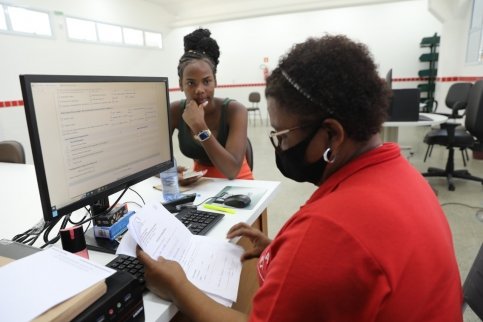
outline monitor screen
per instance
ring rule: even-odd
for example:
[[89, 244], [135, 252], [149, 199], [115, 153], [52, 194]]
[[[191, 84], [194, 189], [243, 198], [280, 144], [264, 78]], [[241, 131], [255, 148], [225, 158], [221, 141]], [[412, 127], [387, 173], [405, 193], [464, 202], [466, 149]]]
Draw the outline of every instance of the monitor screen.
[[23, 95], [26, 117], [44, 217], [44, 221], [52, 221], [87, 205], [92, 205], [101, 200], [105, 200], [111, 194], [124, 189], [166, 169], [173, 165], [173, 154], [170, 130], [168, 84], [167, 78], [159, 77], [88, 76], [32, 75], [20, 75], [20, 81]]

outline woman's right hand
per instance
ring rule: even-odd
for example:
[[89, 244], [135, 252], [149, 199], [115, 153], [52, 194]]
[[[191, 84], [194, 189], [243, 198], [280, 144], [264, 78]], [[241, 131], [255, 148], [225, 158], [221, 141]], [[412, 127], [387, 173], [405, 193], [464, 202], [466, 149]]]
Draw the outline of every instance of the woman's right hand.
[[172, 301], [174, 300], [173, 294], [176, 288], [182, 288], [184, 283], [189, 282], [183, 270], [178, 262], [167, 260], [161, 257], [156, 260], [154, 260], [137, 245], [136, 252], [137, 257], [144, 266], [144, 277], [145, 277], [148, 289], [160, 297], [165, 300]]
[[196, 135], [199, 132], [196, 130], [204, 130], [207, 128], [205, 123], [204, 112], [204, 107], [209, 103], [207, 101], [199, 105], [197, 103], [195, 100], [190, 100], [186, 105], [184, 110], [182, 114], [182, 117], [185, 122]]
[[243, 254], [241, 259], [242, 261], [254, 258], [258, 258], [266, 247], [271, 243], [271, 239], [268, 238], [264, 233], [257, 229], [252, 227], [245, 223], [239, 223], [230, 228], [227, 234], [227, 238], [231, 239], [237, 237], [247, 237], [251, 241], [253, 245], [253, 249], [247, 251]]

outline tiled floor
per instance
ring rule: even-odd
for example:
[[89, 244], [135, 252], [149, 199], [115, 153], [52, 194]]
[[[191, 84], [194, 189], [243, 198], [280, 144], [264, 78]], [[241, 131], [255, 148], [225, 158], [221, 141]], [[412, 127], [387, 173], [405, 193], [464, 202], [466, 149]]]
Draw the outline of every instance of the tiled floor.
[[[483, 206], [483, 189], [481, 183], [463, 180], [455, 180], [456, 191], [448, 191], [445, 178], [428, 178], [429, 182], [437, 192], [440, 201], [450, 224], [453, 234], [456, 254], [459, 264], [462, 282], [466, 276], [470, 266], [483, 240], [483, 222], [477, 219], [476, 214], [478, 209]], [[269, 218], [269, 234], [272, 238], [284, 223], [308, 198], [315, 189], [313, 185], [308, 183], [302, 184], [284, 178], [276, 168], [273, 149], [267, 135], [271, 129], [268, 125], [258, 123], [249, 125], [248, 134], [252, 142], [254, 153], [254, 174], [256, 179], [281, 181], [281, 186], [275, 199], [268, 208]], [[412, 128], [399, 128], [399, 142], [401, 146], [411, 148], [402, 150], [413, 165], [421, 171], [426, 171], [429, 166], [444, 167], [447, 156], [446, 148], [435, 146], [432, 155], [425, 164], [423, 161], [426, 145], [422, 142], [424, 135], [429, 129], [428, 127]], [[474, 175], [483, 177], [483, 160], [476, 160], [471, 158], [466, 168]], [[481, 321], [468, 309], [465, 315], [465, 322]], [[455, 153], [456, 169], [463, 168], [461, 154]], [[178, 158], [183, 158], [176, 149], [175, 143], [175, 152]]]

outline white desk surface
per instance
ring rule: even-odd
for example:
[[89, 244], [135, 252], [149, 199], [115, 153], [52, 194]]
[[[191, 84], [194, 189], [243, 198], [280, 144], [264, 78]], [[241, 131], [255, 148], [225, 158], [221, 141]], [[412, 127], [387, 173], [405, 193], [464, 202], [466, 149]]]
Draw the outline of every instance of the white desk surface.
[[[16, 235], [29, 229], [43, 217], [34, 166], [20, 164], [0, 163], [0, 238], [11, 239]], [[237, 210], [236, 214], [225, 214], [224, 219], [215, 226], [207, 235], [224, 239], [229, 228], [239, 222], [253, 223], [267, 207], [269, 203], [273, 198], [280, 183], [273, 181], [245, 180], [230, 180], [208, 178], [194, 187], [189, 192], [199, 193], [194, 203], [199, 203], [214, 195], [227, 185], [246, 187], [263, 187], [268, 190], [252, 210]], [[172, 303], [164, 301], [148, 291], [143, 297], [146, 321], [168, 321], [176, 314], [177, 309]], [[159, 178], [152, 177], [132, 187], [136, 191], [141, 194], [146, 203], [154, 201], [162, 201], [162, 193], [152, 187], [159, 184]], [[115, 257], [115, 255], [89, 250], [90, 259], [98, 263], [106, 264]], [[142, 204], [140, 198], [133, 192], [128, 190], [120, 202], [133, 201]], [[35, 245], [40, 246], [44, 243], [40, 236]], [[138, 207], [129, 202], [128, 208], [134, 210]], [[110, 197], [112, 203], [116, 195]], [[84, 213], [79, 211], [79, 215]], [[54, 232], [50, 235], [55, 236]]]
[[420, 115], [424, 115], [431, 119], [427, 121], [423, 120], [413, 121], [392, 121], [384, 122], [381, 134], [383, 141], [388, 142], [398, 142], [398, 131], [399, 127], [404, 127], [427, 126], [431, 126], [443, 123], [449, 119], [446, 116], [437, 114], [429, 113], [420, 113]]
[[425, 121], [427, 120], [409, 121], [391, 121], [385, 122], [383, 123], [383, 127], [393, 127], [414, 126], [429, 126], [443, 123], [448, 120], [448, 117], [442, 115], [430, 113], [420, 113], [420, 115], [424, 115], [432, 120]]

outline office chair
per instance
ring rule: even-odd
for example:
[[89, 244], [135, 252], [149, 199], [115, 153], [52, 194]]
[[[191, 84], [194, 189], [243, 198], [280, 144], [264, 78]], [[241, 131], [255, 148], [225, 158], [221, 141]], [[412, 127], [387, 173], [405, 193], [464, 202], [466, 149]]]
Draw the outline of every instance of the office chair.
[[463, 302], [462, 313], [464, 313], [468, 305], [474, 313], [483, 321], [483, 244], [482, 244], [466, 278], [463, 285]]
[[251, 106], [247, 108], [248, 113], [249, 115], [252, 111], [254, 124], [256, 125], [256, 115], [254, 114], [258, 113], [260, 124], [262, 124], [262, 118], [260, 109], [259, 105], [261, 97], [259, 92], [251, 92], [248, 99], [251, 104]]
[[15, 163], [20, 163], [25, 164], [25, 155], [23, 147], [19, 142], [11, 140], [7, 141], [0, 141], [0, 162]]
[[246, 154], [245, 156], [250, 169], [251, 170], [253, 171], [253, 150], [251, 142], [249, 138], [247, 136], [247, 145]]
[[446, 177], [448, 182], [448, 189], [453, 192], [455, 188], [452, 178], [456, 178], [477, 181], [483, 184], [483, 179], [472, 175], [466, 170], [454, 170], [454, 149], [457, 148], [463, 149], [470, 148], [478, 141], [483, 143], [483, 79], [473, 85], [470, 90], [467, 102], [465, 124], [465, 131], [463, 129], [456, 131], [457, 124], [451, 123], [447, 123], [446, 128], [447, 133], [445, 141], [441, 136], [442, 141], [435, 143], [446, 146], [449, 153], [445, 169], [439, 169], [430, 167], [427, 172], [422, 175], [426, 177]]
[[[453, 111], [450, 113], [434, 113], [446, 116], [451, 119], [460, 119], [465, 115], [465, 111], [470, 90], [473, 84], [471, 83], [454, 83], [449, 89], [445, 100], [446, 106]], [[427, 133], [423, 141], [428, 145], [423, 162], [426, 162], [427, 158], [431, 156], [434, 145], [442, 145], [447, 146], [446, 142], [448, 141], [447, 123], [442, 123], [439, 128], [436, 128]], [[466, 162], [469, 158], [466, 148], [460, 148], [463, 158], [464, 166], [466, 166]], [[458, 126], [455, 131], [456, 136], [460, 135], [459, 131], [464, 131], [464, 127]]]

